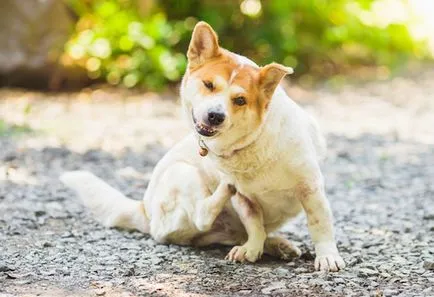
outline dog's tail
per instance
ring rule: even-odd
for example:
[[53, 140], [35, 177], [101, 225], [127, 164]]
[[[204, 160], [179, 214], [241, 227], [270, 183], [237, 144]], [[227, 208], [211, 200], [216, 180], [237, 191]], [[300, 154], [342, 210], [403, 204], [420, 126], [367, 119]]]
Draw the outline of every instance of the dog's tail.
[[137, 201], [128, 198], [93, 174], [85, 171], [70, 171], [61, 175], [60, 180], [68, 187], [76, 191], [78, 195], [86, 207], [90, 209], [97, 221], [108, 227], [118, 227], [128, 229], [137, 230], [145, 233], [149, 233], [149, 224], [144, 207], [143, 201]]

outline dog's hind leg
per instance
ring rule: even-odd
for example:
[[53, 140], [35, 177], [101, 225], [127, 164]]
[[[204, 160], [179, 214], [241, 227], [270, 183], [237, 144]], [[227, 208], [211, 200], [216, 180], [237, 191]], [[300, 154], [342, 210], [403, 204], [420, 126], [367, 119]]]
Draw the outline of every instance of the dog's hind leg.
[[290, 241], [281, 237], [276, 236], [274, 237], [269, 237], [265, 240], [264, 249], [264, 253], [285, 260], [287, 260], [298, 257], [301, 255], [301, 250]]
[[227, 201], [237, 192], [234, 186], [222, 180], [213, 194], [197, 202], [194, 220], [196, 226], [201, 232], [205, 232], [210, 230], [217, 217], [222, 211]]
[[161, 173], [159, 182], [155, 187], [155, 192], [149, 197], [151, 208], [151, 213], [150, 232], [154, 239], [160, 242], [169, 242], [183, 245], [188, 244], [201, 233], [205, 233], [210, 231], [215, 220], [236, 190], [229, 182], [221, 181], [215, 190], [211, 192], [204, 177], [204, 173], [197, 167], [184, 162], [177, 162], [168, 167], [165, 171]]
[[267, 235], [263, 223], [263, 214], [259, 204], [253, 201], [239, 193], [238, 193], [231, 199], [233, 207], [237, 213], [246, 230], [248, 237], [247, 241], [241, 246], [234, 246], [226, 258], [232, 261], [245, 262], [243, 261], [255, 262], [263, 255], [264, 243]]

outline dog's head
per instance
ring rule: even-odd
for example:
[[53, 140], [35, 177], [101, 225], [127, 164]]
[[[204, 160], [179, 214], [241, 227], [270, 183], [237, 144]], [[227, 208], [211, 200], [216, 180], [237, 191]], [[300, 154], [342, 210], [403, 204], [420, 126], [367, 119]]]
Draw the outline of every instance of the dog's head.
[[194, 129], [207, 144], [223, 149], [236, 145], [240, 146], [251, 135], [261, 127], [268, 109], [273, 93], [283, 77], [287, 74], [292, 73], [292, 69], [275, 63], [260, 67], [248, 59], [237, 55], [220, 47], [218, 43], [218, 37], [211, 27], [205, 22], [199, 22], [194, 29], [187, 54], [188, 60], [188, 68], [183, 80], [181, 90], [181, 97], [188, 116], [191, 120]]

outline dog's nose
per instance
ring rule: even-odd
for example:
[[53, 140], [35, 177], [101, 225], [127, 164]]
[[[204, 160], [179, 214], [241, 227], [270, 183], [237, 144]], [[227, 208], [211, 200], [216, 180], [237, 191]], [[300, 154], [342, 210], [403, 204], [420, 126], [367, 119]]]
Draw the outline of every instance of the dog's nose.
[[208, 122], [213, 126], [217, 126], [221, 124], [222, 124], [225, 119], [225, 114], [221, 112], [217, 111], [209, 111], [208, 114]]

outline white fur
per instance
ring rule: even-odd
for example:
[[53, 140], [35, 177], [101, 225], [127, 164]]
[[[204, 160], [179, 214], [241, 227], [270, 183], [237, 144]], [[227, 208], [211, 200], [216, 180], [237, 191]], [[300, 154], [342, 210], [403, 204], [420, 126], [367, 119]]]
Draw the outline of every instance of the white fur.
[[[92, 209], [98, 219], [108, 226], [119, 226], [119, 217], [129, 213], [134, 219], [122, 221], [124, 227], [134, 228], [150, 233], [158, 242], [167, 242], [204, 245], [213, 243], [232, 244], [244, 244], [234, 248], [227, 257], [232, 260], [256, 261], [262, 253], [264, 248], [273, 242], [284, 242], [275, 238], [267, 238], [267, 234], [277, 229], [289, 219], [294, 217], [304, 209], [307, 215], [309, 228], [317, 254], [315, 265], [316, 269], [337, 271], [345, 265], [337, 250], [334, 238], [331, 212], [324, 192], [323, 177], [318, 164], [325, 152], [325, 143], [314, 120], [286, 95], [281, 86], [276, 89], [261, 127], [247, 134], [248, 124], [244, 129], [242, 123], [233, 123], [230, 118], [226, 120], [218, 137], [202, 138], [210, 153], [205, 158], [199, 155], [198, 136], [194, 131], [169, 151], [156, 166], [143, 201], [144, 212], [138, 212], [138, 202], [132, 202], [94, 176], [83, 172], [64, 175], [62, 179], [68, 186], [77, 190], [87, 206]], [[198, 90], [202, 81], [187, 73], [181, 88], [181, 96], [186, 113], [192, 125], [191, 112], [199, 119], [211, 104], [224, 102], [232, 91], [224, 90], [219, 94], [213, 94], [214, 100], [205, 100]], [[255, 63], [244, 57], [236, 55], [239, 64], [257, 67]], [[299, 254], [299, 249], [287, 244], [295, 254]], [[238, 194], [232, 193], [229, 185], [234, 185]], [[234, 124], [242, 127], [237, 129], [231, 128]], [[231, 87], [229, 82], [225, 82], [227, 89]], [[255, 214], [248, 213], [256, 208]], [[246, 203], [247, 198], [251, 203]]]

